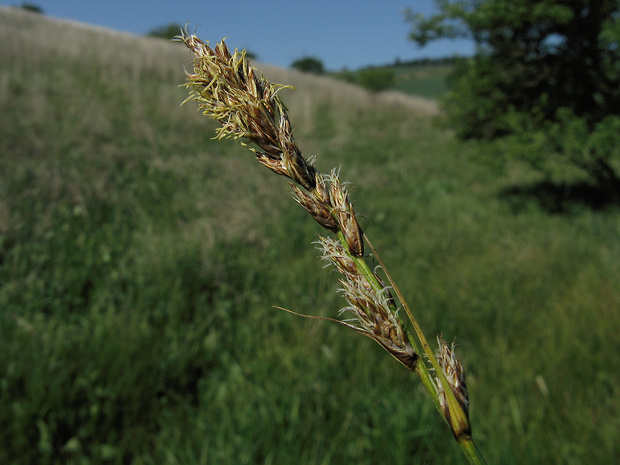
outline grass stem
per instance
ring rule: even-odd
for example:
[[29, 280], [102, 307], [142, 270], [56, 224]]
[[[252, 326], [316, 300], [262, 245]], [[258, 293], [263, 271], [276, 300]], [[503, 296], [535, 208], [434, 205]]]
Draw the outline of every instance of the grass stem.
[[[349, 305], [340, 311], [354, 315], [353, 323], [342, 323], [375, 340], [398, 361], [419, 376], [438, 410], [446, 421], [470, 463], [485, 463], [472, 440], [468, 413], [469, 405], [463, 365], [441, 337], [436, 355], [431, 348], [411, 310], [378, 253], [360, 227], [345, 185], [339, 178], [339, 170], [332, 170], [329, 175], [323, 175], [303, 155], [294, 140], [286, 108], [277, 94], [283, 86], [271, 84], [249, 65], [244, 52], [230, 52], [223, 41], [213, 49], [196, 37], [183, 35], [179, 39], [194, 52], [194, 73], [187, 73], [190, 100], [196, 100], [204, 113], [220, 122], [221, 126], [217, 131], [217, 138], [244, 139], [242, 143], [254, 152], [259, 162], [277, 174], [290, 178], [296, 200], [323, 228], [336, 235], [338, 240], [321, 237], [319, 242], [325, 259], [341, 273], [342, 292]], [[368, 244], [391, 285], [387, 287], [377, 273], [370, 269], [365, 257], [364, 243]], [[415, 338], [400, 319], [396, 302], [390, 291], [395, 292], [414, 329]]]

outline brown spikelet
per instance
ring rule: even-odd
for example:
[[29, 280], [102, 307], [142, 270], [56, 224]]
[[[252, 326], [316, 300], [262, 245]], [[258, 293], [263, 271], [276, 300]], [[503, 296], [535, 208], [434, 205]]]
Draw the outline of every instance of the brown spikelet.
[[355, 316], [349, 326], [373, 339], [410, 370], [415, 370], [418, 359], [418, 356], [409, 342], [404, 329], [395, 310], [391, 308], [383, 289], [376, 289], [359, 270], [354, 259], [349, 254], [341, 243], [332, 239], [320, 237], [320, 242], [324, 259], [333, 264], [344, 277], [340, 281], [342, 285], [341, 291], [350, 305], [341, 310], [341, 314], [346, 312]]
[[315, 170], [315, 186], [313, 192], [313, 196], [320, 202], [326, 205], [331, 205], [329, 190], [326, 183], [325, 176], [319, 172]]
[[295, 198], [298, 203], [305, 208], [312, 217], [323, 227], [333, 232], [337, 232], [339, 228], [337, 223], [332, 214], [327, 204], [322, 203], [316, 198], [292, 184], [290, 185], [295, 194]]
[[316, 172], [314, 168], [302, 155], [298, 146], [294, 143], [289, 121], [287, 115], [282, 113], [280, 118], [280, 122], [278, 134], [278, 138], [282, 153], [282, 159], [290, 174], [290, 177], [296, 182], [308, 190], [314, 189], [315, 185]]
[[[439, 347], [436, 353], [436, 357], [449, 385], [448, 387], [454, 395], [461, 408], [461, 412], [454, 412], [450, 409], [446, 400], [446, 394], [443, 386], [438, 377], [436, 381], [438, 392], [438, 397], [445, 417], [448, 421], [456, 438], [463, 434], [470, 435], [471, 431], [469, 421], [469, 402], [467, 388], [465, 380], [465, 373], [463, 364], [458, 358], [454, 350], [454, 342], [450, 348], [442, 337], [438, 335], [437, 339]], [[458, 414], [462, 412], [462, 416]]]
[[280, 158], [274, 158], [270, 156], [265, 152], [261, 152], [254, 150], [255, 154], [258, 161], [263, 165], [271, 170], [277, 174], [285, 176], [290, 178], [289, 172], [287, 167], [284, 163]]
[[335, 170], [334, 170], [330, 177], [331, 186], [330, 195], [334, 212], [341, 230], [344, 236], [350, 251], [353, 256], [360, 257], [364, 255], [364, 248], [361, 229], [358, 223], [354, 212], [353, 207], [348, 198], [348, 194], [343, 184], [341, 183]]

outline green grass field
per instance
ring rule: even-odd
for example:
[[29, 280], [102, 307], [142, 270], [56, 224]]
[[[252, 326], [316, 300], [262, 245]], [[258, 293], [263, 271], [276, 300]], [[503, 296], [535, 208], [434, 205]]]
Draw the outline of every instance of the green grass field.
[[342, 71], [329, 74], [334, 78], [364, 86], [360, 81], [362, 74], [366, 71], [385, 71], [389, 73], [393, 76], [393, 83], [386, 89], [388, 90], [428, 99], [435, 99], [443, 97], [448, 91], [448, 86], [447, 82], [454, 65], [443, 62], [431, 62], [427, 64], [414, 63], [383, 66], [379, 66], [352, 71]]
[[394, 72], [394, 84], [393, 89], [408, 94], [417, 95], [428, 98], [437, 98], [441, 97], [447, 93], [448, 89], [446, 81], [453, 67], [452, 65], [446, 64], [430, 64], [426, 65], [406, 65], [394, 66], [389, 68]]
[[[335, 324], [296, 317], [271, 307], [276, 304], [306, 314], [334, 317], [345, 303], [337, 293], [336, 275], [324, 269], [313, 243], [323, 231], [291, 198], [287, 183], [257, 164], [251, 153], [234, 143], [212, 141], [215, 127], [190, 104], [178, 107], [185, 97], [183, 66], [188, 67], [189, 54], [181, 45], [62, 22], [0, 7], [0, 443], [0, 464], [275, 464], [461, 464], [466, 462], [418, 381], [372, 341]], [[317, 154], [321, 172], [342, 165], [341, 177], [356, 185], [352, 195], [364, 228], [390, 268], [428, 336], [439, 333], [456, 342], [467, 367], [473, 435], [490, 464], [610, 464], [620, 462], [620, 209], [610, 206], [594, 210], [566, 196], [559, 214], [528, 193], [538, 178], [516, 165], [504, 177], [471, 161], [476, 147], [463, 145], [433, 125], [434, 103], [393, 94], [373, 95], [341, 82], [265, 67], [267, 77], [298, 88], [282, 92], [305, 155]]]

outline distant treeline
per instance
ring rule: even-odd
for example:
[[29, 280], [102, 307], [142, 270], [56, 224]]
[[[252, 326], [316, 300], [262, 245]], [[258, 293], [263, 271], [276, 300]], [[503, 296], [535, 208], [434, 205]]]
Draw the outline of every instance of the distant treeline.
[[[441, 66], [446, 67], [451, 67], [463, 58], [456, 56], [451, 57], [431, 58], [423, 58], [412, 60], [404, 61], [397, 59], [390, 64], [369, 65], [354, 71], [344, 69], [338, 72], [330, 73], [330, 75], [336, 78], [359, 85], [374, 92], [377, 92], [389, 89], [398, 89], [402, 90], [403, 79], [410, 80], [410, 77], [403, 77], [402, 73], [398, 73], [398, 69], [418, 67], [419, 68], [437, 67]], [[442, 75], [441, 77], [435, 76], [431, 79], [434, 81], [444, 81], [446, 77]]]
[[428, 57], [409, 60], [404, 61], [398, 58], [391, 64], [371, 66], [367, 68], [374, 68], [379, 67], [383, 68], [396, 67], [423, 66], [453, 65], [458, 61], [464, 58], [460, 56], [448, 56], [444, 57], [434, 58]]
[[43, 14], [44, 14], [44, 11], [40, 6], [33, 3], [25, 2], [20, 3], [22, 4], [16, 5], [11, 5], [12, 8], [20, 8], [24, 10], [36, 13]]

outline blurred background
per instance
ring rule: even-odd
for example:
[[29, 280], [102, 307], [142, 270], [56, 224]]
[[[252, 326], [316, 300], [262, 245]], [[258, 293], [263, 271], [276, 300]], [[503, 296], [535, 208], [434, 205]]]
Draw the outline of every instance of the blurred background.
[[159, 1], [124, 1], [114, 0], [106, 2], [65, 0], [45, 0], [29, 4], [42, 10], [47, 15], [140, 35], [166, 31], [170, 27], [173, 34], [177, 35], [181, 26], [215, 42], [228, 37], [233, 47], [245, 48], [254, 53], [260, 61], [286, 68], [295, 60], [305, 56], [315, 56], [321, 59], [327, 69], [334, 71], [359, 68], [372, 65], [389, 64], [397, 60], [470, 54], [474, 51], [473, 40], [442, 40], [419, 50], [406, 40], [410, 29], [403, 19], [403, 12], [408, 8], [414, 8], [418, 12], [428, 14], [438, 11], [432, 0], [410, 1], [390, 0], [387, 5], [367, 0], [355, 2], [320, 0], [309, 2], [275, 0], [259, 3], [249, 0], [215, 1], [184, 0], [175, 2]]
[[418, 380], [370, 340], [333, 323], [300, 318], [273, 308], [275, 304], [306, 314], [334, 318], [343, 306], [336, 275], [325, 268], [313, 243], [323, 232], [293, 200], [286, 182], [256, 163], [251, 152], [233, 141], [213, 141], [216, 125], [185, 100], [184, 70], [191, 67], [189, 51], [169, 39], [183, 27], [214, 44], [226, 36], [229, 47], [246, 48], [252, 62], [271, 81], [296, 87], [281, 91], [304, 156], [314, 156], [322, 173], [341, 166], [341, 179], [352, 182], [352, 198], [362, 226], [378, 249], [430, 340], [436, 333], [455, 343], [467, 369], [473, 435], [490, 464], [539, 464], [618, 463], [620, 343], [620, 181], [620, 56], [619, 1], [488, 0], [433, 2], [306, 2], [42, 2], [0, 5], [0, 425], [0, 462], [10, 464], [288, 464], [464, 463], [464, 458]]

